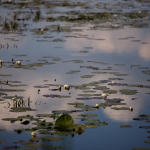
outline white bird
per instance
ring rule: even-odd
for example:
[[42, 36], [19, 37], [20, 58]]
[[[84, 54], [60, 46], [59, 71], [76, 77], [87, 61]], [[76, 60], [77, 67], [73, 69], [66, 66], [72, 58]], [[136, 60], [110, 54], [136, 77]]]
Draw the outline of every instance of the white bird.
[[17, 66], [18, 65], [21, 65], [21, 61], [16, 61]]

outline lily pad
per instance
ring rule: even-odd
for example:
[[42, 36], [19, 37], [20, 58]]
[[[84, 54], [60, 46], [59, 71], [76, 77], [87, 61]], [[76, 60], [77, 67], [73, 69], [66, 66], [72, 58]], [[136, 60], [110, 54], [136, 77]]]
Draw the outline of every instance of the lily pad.
[[38, 148], [39, 148], [39, 147], [43, 149], [61, 149], [61, 146], [57, 146], [47, 145], [37, 143], [33, 144], [29, 144], [24, 146], [26, 147], [35, 148], [33, 147]]
[[126, 107], [122, 107], [120, 108], [116, 107], [112, 107], [111, 109], [120, 110], [129, 110], [131, 108]]
[[99, 115], [95, 114], [80, 114], [77, 116], [86, 117], [95, 117]]
[[66, 103], [69, 105], [84, 105], [84, 103], [79, 102], [76, 102], [72, 103]]
[[99, 121], [101, 119], [89, 118], [81, 118], [81, 121]]
[[4, 129], [0, 129], [0, 132], [5, 131], [7, 130]]
[[0, 91], [5, 92], [22, 92], [27, 90], [19, 89], [0, 89]]
[[86, 78], [91, 78], [95, 75], [83, 75], [85, 76], [81, 76], [79, 77]]
[[48, 88], [50, 86], [46, 86], [41, 85], [37, 86], [32, 86], [35, 88]]
[[112, 94], [116, 94], [117, 92], [117, 90], [103, 90], [103, 93]]
[[13, 75], [5, 74], [0, 74], [0, 76], [7, 76], [8, 77]]
[[63, 140], [63, 138], [61, 137], [33, 137], [35, 138], [30, 138], [29, 141], [32, 141], [36, 142], [39, 141], [37, 142], [42, 141], [56, 141]]
[[133, 95], [139, 92], [136, 91], [138, 90], [131, 90], [127, 89], [123, 89], [118, 91], [122, 92], [120, 93], [122, 94], [129, 95]]
[[119, 125], [119, 127], [124, 128], [129, 128], [133, 126], [131, 125]]

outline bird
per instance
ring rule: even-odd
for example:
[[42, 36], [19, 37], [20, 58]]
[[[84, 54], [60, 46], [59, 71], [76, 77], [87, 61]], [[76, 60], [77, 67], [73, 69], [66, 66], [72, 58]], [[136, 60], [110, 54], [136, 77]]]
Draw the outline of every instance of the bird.
[[30, 121], [28, 120], [23, 121], [21, 124], [26, 125], [30, 123]]
[[17, 66], [18, 65], [21, 65], [21, 61], [16, 61]]

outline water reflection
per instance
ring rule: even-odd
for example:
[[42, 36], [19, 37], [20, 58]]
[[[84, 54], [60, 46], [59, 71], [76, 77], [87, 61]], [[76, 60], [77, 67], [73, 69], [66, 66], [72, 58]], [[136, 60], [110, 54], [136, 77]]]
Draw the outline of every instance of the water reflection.
[[[114, 31], [112, 30], [108, 31], [104, 31], [92, 30], [92, 31], [85, 29], [84, 30], [83, 34], [86, 35], [87, 35], [87, 37], [83, 37], [82, 34], [76, 35], [78, 38], [69, 38], [65, 44], [67, 50], [76, 50], [83, 49], [83, 46], [84, 48], [86, 44], [86, 47], [92, 47], [92, 50], [91, 48], [90, 53], [100, 53], [98, 52], [107, 53], [117, 53], [121, 55], [121, 54], [126, 53], [130, 53], [134, 52], [139, 54], [139, 57], [141, 57], [145, 59], [146, 60], [150, 60], [150, 57], [148, 51], [150, 44], [147, 42], [150, 41], [150, 37], [148, 33], [147, 35], [148, 29], [139, 29], [141, 30], [125, 27], [125, 29], [119, 29]], [[144, 43], [146, 44], [141, 44]], [[138, 41], [139, 39], [139, 43]], [[84, 42], [84, 46], [83, 44]]]

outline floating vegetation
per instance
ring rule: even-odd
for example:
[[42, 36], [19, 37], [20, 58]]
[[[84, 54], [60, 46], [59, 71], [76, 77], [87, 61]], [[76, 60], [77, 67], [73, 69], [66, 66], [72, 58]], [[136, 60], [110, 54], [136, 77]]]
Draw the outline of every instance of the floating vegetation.
[[5, 92], [22, 92], [27, 90], [19, 89], [2, 89], [1, 87], [0, 91]]
[[118, 110], [130, 110], [130, 108], [126, 107], [119, 107], [121, 108], [115, 107], [111, 107], [111, 109]]
[[30, 132], [36, 130], [33, 128], [29, 129], [15, 129], [14, 131], [18, 133], [19, 132]]
[[128, 74], [115, 73], [112, 73], [116, 76], [128, 76]]
[[16, 87], [25, 86], [29, 86], [25, 84], [20, 84], [18, 85], [8, 85], [11, 87]]
[[8, 77], [13, 75], [4, 74], [0, 74], [0, 76], [7, 76]]
[[49, 94], [51, 95], [44, 95], [42, 96], [48, 98], [46, 97], [56, 98], [54, 97], [63, 98], [70, 98], [72, 96], [69, 96], [65, 95], [67, 96], [63, 95]]
[[48, 88], [49, 86], [40, 85], [38, 86], [32, 86], [35, 88]]
[[86, 78], [91, 78], [95, 75], [83, 75], [85, 76], [81, 76], [79, 77]]
[[7, 130], [4, 129], [0, 129], [0, 132], [5, 131]]
[[77, 116], [86, 117], [95, 117], [99, 115], [95, 114], [80, 114]]
[[14, 107], [13, 109], [13, 106], [10, 110], [10, 112], [20, 112], [33, 111], [38, 111], [35, 109], [28, 108], [20, 107], [16, 107], [18, 108]]
[[69, 72], [66, 73], [69, 74], [76, 74], [81, 71], [79, 70], [72, 70]]
[[61, 137], [33, 137], [35, 138], [30, 138], [29, 141], [37, 142], [42, 141], [56, 141], [63, 140], [63, 138]]
[[69, 105], [83, 105], [85, 104], [80, 102], [77, 102], [73, 103], [66, 103]]
[[131, 125], [119, 125], [119, 127], [124, 128], [131, 128], [133, 126]]
[[103, 93], [112, 94], [116, 94], [117, 92], [117, 90], [103, 90]]
[[133, 95], [139, 92], [136, 91], [138, 90], [131, 90], [127, 89], [123, 89], [118, 91], [122, 92], [120, 93], [122, 94], [129, 95]]

